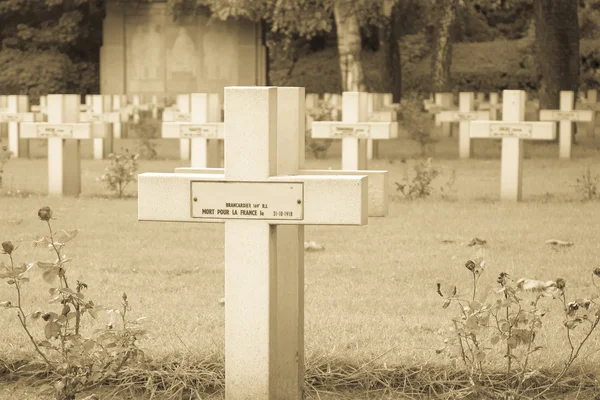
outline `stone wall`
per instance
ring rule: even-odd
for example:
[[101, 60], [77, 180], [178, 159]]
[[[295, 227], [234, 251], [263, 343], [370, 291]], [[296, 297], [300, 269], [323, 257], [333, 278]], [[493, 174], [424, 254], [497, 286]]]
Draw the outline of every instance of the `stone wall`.
[[222, 94], [225, 86], [266, 84], [266, 61], [260, 25], [247, 21], [210, 21], [207, 15], [184, 17], [174, 22], [166, 2], [134, 6], [125, 6], [109, 1], [103, 27], [103, 44], [100, 55], [100, 86], [102, 94], [145, 94], [170, 95], [195, 92], [216, 92]]

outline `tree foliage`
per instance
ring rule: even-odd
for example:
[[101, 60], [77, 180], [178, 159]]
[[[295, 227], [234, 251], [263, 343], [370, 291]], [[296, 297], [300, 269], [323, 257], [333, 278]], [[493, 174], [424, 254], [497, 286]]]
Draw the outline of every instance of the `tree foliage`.
[[0, 76], [0, 90], [7, 93], [24, 93], [34, 95], [56, 92], [72, 92], [85, 93], [90, 90], [97, 89], [98, 51], [101, 41], [101, 25], [103, 15], [102, 0], [5, 0], [0, 3], [0, 65], [2, 69]]

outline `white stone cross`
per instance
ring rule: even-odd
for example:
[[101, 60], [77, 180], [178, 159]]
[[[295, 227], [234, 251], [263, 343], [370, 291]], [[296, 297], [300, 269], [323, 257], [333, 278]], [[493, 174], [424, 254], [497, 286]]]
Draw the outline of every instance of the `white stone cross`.
[[[304, 93], [304, 88], [296, 87], [278, 87], [278, 142], [280, 146], [287, 146], [291, 140], [298, 140], [298, 175], [366, 175], [368, 179], [368, 216], [373, 217], [382, 217], [388, 215], [389, 195], [388, 171], [376, 170], [342, 171], [338, 170], [314, 170], [305, 168], [305, 127], [305, 122], [301, 116], [305, 114], [305, 107], [303, 103]], [[176, 173], [224, 174], [224, 170], [219, 168], [183, 168], [175, 168]], [[283, 157], [290, 157], [283, 150], [277, 154]]]
[[85, 95], [85, 100], [84, 104], [81, 104], [79, 108], [79, 111], [83, 113], [90, 112], [91, 112], [92, 108], [92, 95]]
[[367, 92], [344, 92], [342, 96], [342, 121], [316, 121], [312, 123], [312, 138], [331, 139], [342, 139], [342, 170], [367, 170], [367, 156], [366, 139], [389, 139], [396, 138], [398, 134], [398, 124], [394, 122], [367, 122]]
[[[190, 94], [179, 94], [176, 98], [176, 102], [175, 107], [170, 108], [166, 108], [163, 112], [162, 118], [163, 122], [191, 122], [191, 102]], [[180, 138], [180, 160], [190, 160], [190, 138]]]
[[469, 122], [475, 120], [490, 120], [490, 111], [474, 111], [474, 92], [461, 92], [459, 95], [459, 110], [441, 111], [436, 115], [437, 120], [441, 122], [448, 122], [450, 123], [459, 122], [459, 158], [464, 159], [470, 158], [472, 153], [471, 144], [471, 140], [469, 132]]
[[489, 94], [489, 101], [485, 102], [485, 101], [475, 101], [477, 110], [485, 111], [490, 110], [490, 120], [498, 120], [498, 111], [501, 110], [502, 105], [499, 101], [499, 94], [494, 92]]
[[113, 122], [113, 138], [115, 139], [123, 137], [123, 128], [128, 126], [125, 124], [129, 118], [129, 111], [126, 106], [127, 102], [127, 95], [112, 95], [112, 102], [111, 109], [115, 112], [119, 112], [120, 116], [119, 122]]
[[5, 111], [0, 112], [0, 122], [8, 122], [8, 150], [12, 153], [14, 157], [26, 158], [29, 157], [29, 141], [21, 138], [20, 132], [20, 122], [33, 122], [35, 117], [33, 113], [27, 112], [29, 108], [29, 103], [27, 95], [8, 95]]
[[199, 168], [216, 167], [220, 167], [220, 150], [218, 139], [224, 139], [224, 123], [220, 122], [221, 118], [221, 107], [218, 93], [193, 93], [189, 95], [191, 102], [191, 122], [162, 122], [162, 138], [175, 138], [189, 140], [191, 143], [191, 167]]
[[[256, 400], [286, 399], [297, 400], [302, 399], [304, 364], [303, 327], [304, 323], [303, 302], [304, 282], [303, 255], [304, 225], [363, 225], [367, 223], [367, 176], [295, 176], [299, 155], [298, 140], [278, 144], [277, 111], [277, 89], [265, 87], [226, 87], [225, 92], [225, 174], [181, 174], [149, 173], [138, 175], [138, 220], [143, 221], [197, 222], [225, 222], [225, 394], [227, 400], [251, 399]], [[287, 156], [277, 155], [284, 150]]]
[[470, 134], [472, 138], [502, 139], [501, 166], [501, 196], [502, 200], [520, 201], [522, 196], [522, 172], [523, 150], [523, 140], [553, 140], [556, 136], [556, 127], [554, 122], [536, 122], [524, 121], [526, 98], [526, 92], [519, 90], [503, 90], [503, 121], [471, 121]]
[[47, 96], [44, 95], [39, 97], [39, 105], [32, 105], [30, 108], [31, 112], [35, 113], [35, 121], [38, 122], [45, 122], [47, 119]]
[[572, 154], [572, 132], [573, 122], [594, 122], [594, 112], [591, 110], [573, 110], [574, 100], [574, 93], [571, 91], [560, 91], [560, 110], [540, 110], [540, 121], [559, 121], [559, 158], [564, 159], [570, 159]]
[[103, 138], [109, 134], [109, 124], [99, 123], [79, 123], [79, 110], [80, 102], [79, 95], [64, 95], [54, 94], [48, 96], [48, 122], [21, 122], [21, 138], [35, 138], [48, 139], [48, 194], [76, 196], [81, 193], [80, 139]]
[[107, 158], [109, 154], [113, 152], [113, 142], [114, 126], [116, 125], [120, 126], [121, 122], [121, 113], [118, 111], [111, 111], [112, 107], [112, 96], [108, 95], [91, 95], [90, 100], [90, 106], [85, 113], [80, 114], [80, 122], [105, 123], [109, 124], [110, 128], [109, 134], [103, 138], [93, 138], [93, 153], [94, 159], [99, 160]]
[[342, 95], [335, 93], [324, 93], [323, 97], [323, 101], [331, 108], [331, 117], [333, 121], [338, 121], [341, 119], [342, 107]]
[[441, 126], [441, 137], [450, 137], [452, 133], [452, 128], [450, 122], [443, 122], [438, 119], [438, 113], [442, 111], [448, 111], [454, 109], [453, 96], [452, 92], [441, 92], [439, 93], [435, 93], [433, 97], [434, 97], [433, 102], [428, 101], [424, 102], [424, 106], [427, 111], [434, 114], [435, 125], [439, 127]]
[[595, 89], [589, 89], [585, 94], [580, 92], [578, 104], [581, 108], [587, 110], [591, 110], [593, 114], [593, 122], [588, 125], [588, 129], [587, 136], [591, 138], [595, 137], [596, 113], [600, 111], [600, 103], [597, 102], [598, 95], [598, 91]]
[[[397, 123], [397, 112], [394, 110], [384, 109], [385, 93], [368, 93], [367, 98], [367, 105], [368, 121], [373, 122], [392, 122]], [[377, 142], [372, 139], [367, 139], [367, 160], [371, 160], [379, 156], [379, 142]]]
[[139, 123], [140, 120], [139, 111], [152, 111], [152, 119], [157, 119], [158, 115], [158, 99], [156, 95], [152, 95], [150, 103], [143, 103], [140, 95], [132, 95], [132, 104], [128, 105], [126, 108], [128, 115], [132, 115], [134, 123]]

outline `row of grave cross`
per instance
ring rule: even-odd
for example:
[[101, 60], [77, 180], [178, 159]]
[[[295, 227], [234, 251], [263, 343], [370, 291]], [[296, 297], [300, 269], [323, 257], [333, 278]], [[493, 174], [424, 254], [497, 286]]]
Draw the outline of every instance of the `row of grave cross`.
[[[47, 107], [48, 122], [34, 122], [34, 113], [0, 112], [0, 117], [12, 124], [15, 129], [8, 131], [13, 143], [32, 138], [46, 138], [49, 142], [49, 193], [55, 194], [78, 195], [81, 190], [80, 173], [79, 140], [72, 144], [68, 139], [94, 139], [95, 152], [104, 153], [107, 148], [112, 148], [112, 136], [109, 122], [118, 119], [118, 113], [102, 113], [105, 106], [102, 95], [85, 110], [98, 117], [90, 117], [88, 122], [81, 122], [79, 95], [49, 95]], [[553, 140], [556, 135], [555, 122], [524, 122], [524, 115], [526, 94], [522, 91], [503, 91], [503, 121], [486, 121], [489, 117], [489, 111], [473, 111], [473, 94], [461, 93], [459, 111], [439, 111], [438, 120], [459, 122], [459, 153], [462, 158], [469, 158], [471, 151], [471, 138], [499, 138], [503, 140], [502, 160], [501, 195], [502, 199], [521, 200], [522, 154], [522, 140]], [[342, 121], [312, 122], [312, 138], [342, 139], [342, 171], [367, 171], [367, 140], [391, 139], [398, 136], [398, 125], [393, 117], [383, 117], [387, 122], [369, 121], [367, 93], [345, 92], [342, 98]], [[220, 150], [218, 141], [225, 138], [224, 123], [221, 122], [221, 108], [218, 94], [191, 94], [187, 105], [180, 105], [179, 109], [190, 109], [189, 119], [172, 115], [173, 122], [163, 122], [163, 138], [180, 138], [182, 151], [191, 152], [191, 166], [197, 168], [214, 167], [220, 165]], [[561, 110], [541, 110], [539, 119], [549, 121], [560, 121], [560, 156], [567, 159], [571, 152], [571, 121], [593, 121], [593, 112], [589, 110], [572, 110], [573, 92], [561, 92]], [[20, 96], [9, 96], [15, 109], [19, 109]], [[374, 210], [379, 206], [371, 205]]]
[[[224, 99], [224, 127], [209, 119], [217, 119], [217, 112], [208, 106], [208, 95], [195, 97], [205, 112], [194, 112], [190, 123], [179, 122], [165, 130], [191, 137], [193, 148], [207, 149], [209, 140], [224, 136], [225, 168], [178, 168], [175, 173], [143, 173], [138, 176], [138, 221], [225, 223], [225, 394], [227, 400], [251, 400], [303, 399], [304, 377], [304, 225], [366, 225], [369, 215], [387, 215], [387, 171], [359, 170], [365, 166], [363, 152], [367, 138], [394, 137], [394, 124], [387, 122], [364, 122], [363, 94], [351, 92], [343, 98], [344, 116], [340, 123], [313, 123], [316, 137], [342, 137], [345, 165], [354, 171], [317, 171], [304, 169], [305, 95], [303, 88], [243, 87], [226, 87]], [[48, 138], [50, 170], [53, 166], [64, 181], [75, 169], [79, 175], [79, 139], [106, 137], [105, 124], [77, 122], [79, 96], [56, 95], [48, 97], [48, 123], [22, 122], [21, 129], [22, 138]], [[501, 138], [503, 142], [502, 165], [502, 188], [513, 197], [521, 192], [514, 175], [520, 177], [523, 139], [552, 139], [556, 133], [555, 122], [523, 122], [525, 93], [520, 91], [504, 91], [503, 121], [470, 121], [470, 137]]]

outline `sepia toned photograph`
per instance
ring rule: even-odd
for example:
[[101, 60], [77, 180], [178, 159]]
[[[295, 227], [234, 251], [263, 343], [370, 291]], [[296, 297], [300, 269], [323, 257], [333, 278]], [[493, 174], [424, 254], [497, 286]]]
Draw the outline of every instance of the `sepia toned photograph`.
[[600, 0], [0, 0], [0, 400], [600, 400], [600, 130], [596, 119], [600, 114]]

